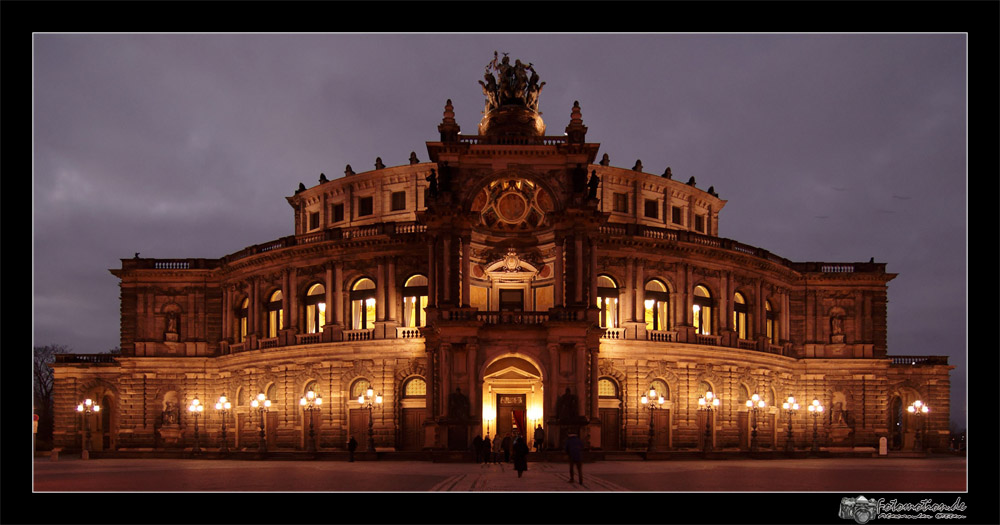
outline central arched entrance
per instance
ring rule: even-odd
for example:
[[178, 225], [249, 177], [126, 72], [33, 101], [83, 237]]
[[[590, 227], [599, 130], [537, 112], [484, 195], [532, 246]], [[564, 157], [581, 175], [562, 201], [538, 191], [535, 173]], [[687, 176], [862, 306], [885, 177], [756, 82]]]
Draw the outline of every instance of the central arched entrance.
[[530, 443], [536, 426], [543, 423], [543, 378], [539, 367], [525, 356], [510, 354], [493, 360], [485, 369], [483, 375], [483, 434], [493, 437], [519, 434], [527, 437]]

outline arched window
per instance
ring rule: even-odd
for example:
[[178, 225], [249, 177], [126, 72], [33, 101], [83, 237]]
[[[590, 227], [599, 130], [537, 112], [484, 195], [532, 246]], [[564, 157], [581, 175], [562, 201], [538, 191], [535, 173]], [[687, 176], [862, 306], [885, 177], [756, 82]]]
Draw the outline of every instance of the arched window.
[[283, 329], [282, 291], [276, 290], [270, 297], [269, 301], [266, 306], [267, 318], [267, 338], [273, 338], [278, 336], [278, 331]]
[[247, 406], [248, 400], [247, 390], [241, 386], [237, 388], [236, 397], [236, 406]]
[[374, 328], [375, 315], [376, 311], [375, 284], [370, 278], [361, 278], [356, 281], [351, 290], [350, 294], [352, 313], [352, 329], [370, 329]]
[[747, 339], [747, 330], [748, 308], [745, 298], [742, 293], [737, 292], [734, 296], [733, 325], [733, 329], [737, 334], [739, 339]]
[[645, 287], [645, 297], [644, 301], [645, 311], [645, 321], [647, 330], [668, 330], [668, 301], [669, 295], [666, 287], [660, 280], [650, 280]]
[[602, 328], [613, 328], [618, 326], [617, 320], [618, 314], [617, 308], [619, 291], [616, 284], [613, 279], [604, 275], [599, 275], [597, 285], [598, 295], [596, 303], [600, 312], [599, 323]]
[[768, 341], [772, 344], [778, 344], [778, 339], [776, 319], [775, 313], [771, 305], [770, 301], [765, 301], [766, 327], [766, 336]]
[[695, 286], [693, 301], [693, 325], [695, 329], [695, 333], [708, 335], [712, 333], [711, 318], [712, 299], [708, 290], [703, 286]]
[[414, 327], [425, 326], [426, 320], [425, 309], [427, 305], [428, 295], [428, 285], [426, 277], [422, 275], [413, 275], [405, 282], [403, 290], [403, 319], [405, 327]]
[[598, 392], [599, 398], [618, 398], [618, 386], [614, 381], [608, 378], [600, 378], [598, 384]]
[[248, 330], [248, 322], [249, 300], [248, 298], [244, 298], [239, 308], [237, 309], [236, 314], [239, 328], [237, 342], [239, 343], [246, 342]]
[[324, 285], [318, 283], [309, 287], [305, 300], [306, 318], [306, 333], [319, 333], [326, 322], [326, 306], [325, 299], [326, 291]]
[[669, 389], [664, 381], [657, 379], [651, 382], [651, 388], [655, 390], [657, 395], [657, 398], [662, 396], [666, 400], [670, 400], [670, 394]]
[[372, 387], [370, 383], [367, 379], [361, 378], [353, 381], [350, 391], [351, 399], [356, 401], [359, 397], [367, 395], [367, 391]]
[[403, 398], [421, 397], [426, 396], [426, 382], [421, 377], [415, 377], [410, 379], [404, 384], [403, 391]]
[[272, 383], [266, 388], [266, 398], [272, 401], [272, 404], [276, 404], [277, 398], [276, 400], [277, 390], [276, 384]]
[[709, 383], [705, 381], [700, 381], [697, 389], [695, 393], [696, 398], [705, 396], [707, 392], [711, 391], [715, 397], [719, 397], [717, 394]]
[[739, 384], [739, 398], [735, 401], [737, 401], [737, 406], [740, 407], [745, 406], [746, 401], [750, 399], [750, 394], [748, 388], [743, 384]]

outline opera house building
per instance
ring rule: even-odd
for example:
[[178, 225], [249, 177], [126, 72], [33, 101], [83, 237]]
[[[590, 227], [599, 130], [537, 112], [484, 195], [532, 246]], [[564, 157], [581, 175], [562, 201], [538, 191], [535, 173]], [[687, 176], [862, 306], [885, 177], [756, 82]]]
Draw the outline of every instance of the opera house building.
[[894, 277], [881, 262], [793, 262], [767, 250], [717, 236], [727, 201], [691, 178], [646, 172], [639, 161], [616, 167], [587, 136], [581, 105], [566, 108], [563, 128], [549, 134], [537, 108], [542, 87], [532, 65], [504, 58], [490, 62], [481, 83], [486, 106], [475, 134], [461, 133], [450, 100], [424, 154], [409, 153], [409, 163], [358, 171], [300, 186], [286, 199], [291, 209], [290, 234], [211, 259], [124, 258], [112, 272], [120, 281], [120, 355], [61, 354], [55, 364], [55, 446], [70, 450], [111, 451], [203, 448], [236, 451], [341, 451], [353, 436], [360, 451], [411, 451], [414, 458], [467, 451], [476, 436], [534, 435], [541, 426], [547, 448], [559, 448], [569, 433], [578, 433], [592, 454], [653, 450], [668, 456], [672, 451], [878, 449], [882, 437], [890, 450], [945, 447], [948, 439], [950, 371], [946, 356], [890, 356], [887, 347], [887, 286]]

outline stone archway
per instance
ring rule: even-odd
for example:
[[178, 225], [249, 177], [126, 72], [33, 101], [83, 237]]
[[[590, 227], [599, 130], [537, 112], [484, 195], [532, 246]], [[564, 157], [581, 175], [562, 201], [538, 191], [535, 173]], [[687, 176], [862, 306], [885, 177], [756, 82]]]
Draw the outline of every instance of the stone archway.
[[530, 358], [522, 354], [513, 353], [498, 357], [485, 366], [482, 371], [482, 434], [494, 436], [517, 432], [526, 436], [530, 440], [534, 429], [540, 424], [544, 425], [544, 394], [542, 368]]

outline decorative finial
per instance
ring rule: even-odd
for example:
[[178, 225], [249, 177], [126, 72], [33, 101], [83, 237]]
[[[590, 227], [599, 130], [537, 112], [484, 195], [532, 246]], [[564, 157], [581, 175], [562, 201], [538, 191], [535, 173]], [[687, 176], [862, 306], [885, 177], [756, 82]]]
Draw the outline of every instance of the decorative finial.
[[319, 181], [321, 184], [327, 182], [328, 182], [328, 180], [325, 175], [325, 174], [321, 172], [320, 176]]
[[376, 157], [375, 168], [377, 169], [381, 169], [385, 168], [385, 167], [380, 157]]
[[693, 177], [692, 175], [687, 183], [687, 184], [691, 186], [695, 186], [696, 184], [694, 175]]
[[637, 159], [636, 163], [635, 164], [631, 170], [641, 172], [643, 167], [642, 166], [641, 160]]
[[306, 190], [306, 188], [303, 183], [300, 182], [300, 183], [297, 190], [294, 192], [297, 194], [301, 192]]
[[604, 153], [602, 159], [599, 164], [603, 166], [609, 166], [610, 163], [608, 153]]
[[416, 164], [420, 162], [417, 157], [415, 153], [416, 152], [411, 152], [409, 159], [409, 162], [411, 165]]
[[571, 113], [571, 120], [566, 129], [567, 141], [570, 143], [581, 144], [585, 142], [585, 135], [587, 131], [587, 127], [583, 125], [579, 102], [575, 100]]
[[710, 186], [708, 190], [706, 191], [711, 195], [717, 197], [718, 197], [718, 194], [715, 192], [714, 187], [715, 186]]
[[672, 179], [672, 175], [671, 168], [668, 166], [665, 171], [661, 176], [668, 179]]
[[447, 99], [442, 121], [438, 128], [442, 142], [457, 142], [460, 128], [456, 121], [451, 99]]
[[347, 164], [346, 167], [345, 172], [345, 176], [350, 176], [355, 174], [350, 164]]

